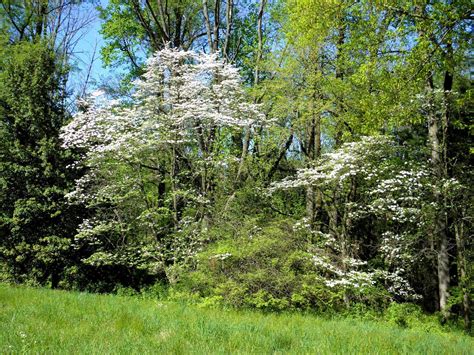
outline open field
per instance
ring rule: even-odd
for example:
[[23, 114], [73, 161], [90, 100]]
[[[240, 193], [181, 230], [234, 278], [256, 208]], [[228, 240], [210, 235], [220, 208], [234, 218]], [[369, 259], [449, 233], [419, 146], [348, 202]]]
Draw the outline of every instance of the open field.
[[179, 304], [108, 295], [99, 295], [0, 285], [0, 353], [140, 353], [317, 353], [332, 354], [336, 353], [393, 354], [403, 353], [444, 354], [474, 354], [474, 341], [470, 337], [457, 334], [432, 334], [398, 328], [384, 323], [366, 322], [351, 320], [326, 320], [312, 316], [295, 314], [280, 315], [206, 309]]

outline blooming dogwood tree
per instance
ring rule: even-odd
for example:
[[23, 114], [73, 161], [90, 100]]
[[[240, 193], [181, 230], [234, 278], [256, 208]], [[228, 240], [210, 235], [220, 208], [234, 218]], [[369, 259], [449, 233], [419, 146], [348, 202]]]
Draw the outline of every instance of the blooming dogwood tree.
[[[251, 124], [255, 126], [264, 122], [257, 105], [246, 101], [239, 74], [236, 68], [212, 55], [181, 50], [165, 48], [149, 59], [143, 77], [134, 83], [134, 94], [130, 100], [108, 100], [102, 92], [96, 92], [79, 104], [79, 111], [62, 132], [64, 147], [77, 149], [83, 153], [83, 159], [76, 164], [86, 168], [86, 172], [76, 183], [76, 188], [69, 193], [70, 201], [85, 204], [94, 216], [83, 222], [76, 238], [76, 248], [94, 245], [95, 252], [86, 261], [94, 264], [113, 263], [119, 260], [155, 260], [153, 268], [192, 255], [195, 242], [168, 236], [181, 232], [195, 221], [203, 220], [207, 212], [207, 206], [220, 176], [227, 174], [231, 166], [237, 164], [234, 157], [227, 154], [231, 133]], [[156, 244], [155, 253], [150, 254], [149, 243]], [[188, 239], [193, 237], [193, 233], [183, 233]], [[130, 257], [118, 257], [121, 251]], [[130, 243], [138, 246], [130, 249]]]
[[[313, 232], [317, 239], [314, 258], [316, 265], [330, 276], [327, 281], [327, 286], [348, 289], [358, 288], [378, 282], [384, 285], [393, 296], [403, 299], [418, 297], [411, 282], [415, 282], [414, 272], [422, 262], [430, 263], [434, 257], [429, 248], [428, 231], [431, 226], [433, 211], [437, 208], [432, 196], [439, 184], [433, 180], [427, 163], [403, 157], [408, 154], [403, 147], [386, 137], [364, 137], [358, 142], [346, 143], [340, 148], [323, 156], [316, 166], [298, 170], [296, 177], [286, 179], [273, 185], [270, 190], [294, 188], [308, 185], [313, 186], [322, 192], [322, 207], [326, 217]], [[383, 259], [383, 267], [374, 268], [369, 266], [371, 259]], [[360, 233], [365, 230], [366, 235]]]

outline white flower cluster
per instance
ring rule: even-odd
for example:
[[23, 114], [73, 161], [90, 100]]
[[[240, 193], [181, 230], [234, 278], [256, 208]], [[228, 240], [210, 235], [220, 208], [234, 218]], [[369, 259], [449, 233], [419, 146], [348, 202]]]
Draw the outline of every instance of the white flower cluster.
[[414, 300], [419, 299], [422, 297], [417, 294], [413, 288], [406, 279], [401, 275], [404, 271], [403, 269], [399, 269], [394, 272], [381, 272], [380, 275], [388, 285], [387, 290], [392, 294], [407, 300]]
[[292, 227], [293, 231], [297, 233], [298, 232], [306, 232], [311, 231], [311, 224], [309, 223], [309, 219], [305, 217], [299, 221], [295, 222]]
[[210, 257], [210, 259], [211, 259], [222, 260], [220, 261], [227, 259], [233, 255], [230, 253], [223, 253], [221, 254], [216, 254]]
[[388, 138], [382, 136], [378, 137], [363, 137], [360, 142], [345, 143], [342, 147], [332, 152], [324, 154], [315, 167], [309, 168], [299, 169], [295, 178], [288, 178], [280, 182], [273, 183], [270, 189], [270, 193], [279, 189], [287, 189], [311, 185], [316, 186], [341, 185], [352, 177], [361, 176], [368, 178], [378, 174], [380, 169], [379, 165], [386, 159], [387, 151], [391, 149], [393, 144]]
[[325, 281], [326, 286], [333, 288], [334, 287], [341, 287], [345, 289], [350, 288], [355, 289], [369, 287], [376, 284], [375, 276], [377, 275], [373, 272], [367, 271], [359, 271], [355, 269], [361, 266], [365, 266], [367, 262], [351, 258], [342, 259], [342, 267], [336, 266], [327, 256], [313, 255], [312, 258], [313, 263], [325, 273], [327, 274]]

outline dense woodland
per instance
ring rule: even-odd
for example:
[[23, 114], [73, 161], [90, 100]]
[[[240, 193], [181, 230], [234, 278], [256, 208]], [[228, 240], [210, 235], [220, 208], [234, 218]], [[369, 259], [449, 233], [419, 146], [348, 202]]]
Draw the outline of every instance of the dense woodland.
[[[0, 280], [69, 289], [106, 292], [154, 290], [158, 293], [207, 303], [271, 311], [304, 310], [316, 312], [383, 311], [394, 302], [440, 314], [442, 322], [461, 321], [470, 328], [473, 267], [473, 172], [472, 1], [220, 0], [112, 0], [101, 3], [59, 0], [1, 1], [0, 12]], [[83, 31], [92, 21], [90, 6], [98, 6], [104, 44], [99, 52], [103, 65], [116, 70], [117, 76], [93, 83], [86, 69], [81, 84], [71, 87], [75, 49]]]

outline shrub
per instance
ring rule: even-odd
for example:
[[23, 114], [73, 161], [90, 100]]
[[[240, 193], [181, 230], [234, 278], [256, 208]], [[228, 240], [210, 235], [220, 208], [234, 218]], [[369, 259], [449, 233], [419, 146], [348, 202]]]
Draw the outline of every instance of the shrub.
[[[214, 303], [219, 302], [225, 305], [240, 308], [254, 308], [266, 311], [299, 310], [308, 310], [320, 312], [345, 310], [348, 305], [344, 288], [328, 286], [323, 274], [313, 260], [311, 252], [311, 242], [307, 235], [293, 228], [293, 221], [289, 219], [263, 222], [256, 219], [241, 220], [238, 226], [226, 224], [211, 228], [208, 233], [213, 242], [197, 255], [194, 267], [184, 271], [176, 288], [183, 292], [188, 292], [199, 297], [212, 299]], [[353, 301], [374, 305], [385, 304], [386, 293], [374, 286], [351, 292]]]

